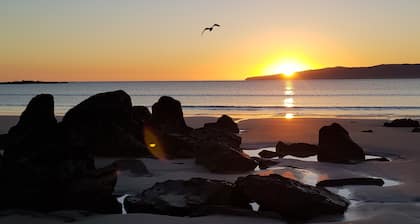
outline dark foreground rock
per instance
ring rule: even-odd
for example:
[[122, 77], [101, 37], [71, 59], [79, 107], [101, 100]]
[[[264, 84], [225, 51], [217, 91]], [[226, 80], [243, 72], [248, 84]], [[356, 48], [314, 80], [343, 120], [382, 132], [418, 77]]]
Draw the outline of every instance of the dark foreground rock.
[[356, 143], [352, 140], [348, 132], [340, 125], [336, 123], [331, 124], [333, 125], [322, 127], [319, 131], [319, 144], [318, 161], [323, 162], [346, 163], [353, 163], [360, 162], [365, 160], [365, 154], [362, 148]]
[[390, 122], [385, 122], [384, 125], [386, 127], [419, 127], [420, 125], [418, 121], [410, 119], [396, 119]]
[[289, 155], [299, 157], [306, 157], [313, 156], [317, 154], [319, 150], [319, 146], [305, 143], [293, 143], [289, 145], [286, 144], [280, 141], [276, 144], [276, 151], [279, 157], [283, 157]]
[[273, 174], [272, 175], [266, 176], [250, 175], [246, 177], [241, 177], [235, 182], [237, 193], [241, 195], [245, 199], [251, 202], [257, 202], [260, 206], [260, 211], [273, 211], [287, 217], [300, 219], [329, 214], [342, 214], [350, 204], [346, 199], [323, 188], [315, 187], [303, 184], [299, 182]]
[[222, 144], [217, 142], [206, 142], [201, 145], [197, 151], [196, 158], [196, 163], [202, 165], [208, 169], [212, 172], [221, 173], [238, 173], [250, 171], [253, 171], [258, 164], [247, 155], [244, 153], [236, 150], [227, 145]]
[[17, 125], [9, 130], [7, 142], [4, 146], [4, 156], [1, 174], [0, 195], [2, 208], [9, 208], [28, 209], [42, 211], [51, 211], [63, 209], [84, 209], [95, 212], [112, 213], [119, 212], [120, 207], [112, 194], [116, 181], [116, 170], [112, 166], [105, 169], [95, 169], [93, 157], [89, 151], [65, 144], [65, 133], [58, 124], [54, 116], [54, 104], [53, 97], [48, 94], [41, 94], [32, 99], [21, 116]]
[[343, 179], [334, 179], [324, 180], [317, 183], [317, 186], [324, 187], [337, 187], [349, 185], [369, 185], [382, 186], [384, 185], [384, 181], [382, 179], [376, 178], [347, 178]]
[[187, 181], [181, 180], [169, 180], [161, 183], [157, 183], [149, 189], [144, 190], [141, 194], [126, 198], [124, 202], [125, 207], [128, 213], [148, 213], [178, 216], [198, 216], [207, 215], [212, 211], [211, 207], [228, 206], [246, 206], [246, 203], [241, 204], [239, 199], [234, 198], [233, 189], [233, 185], [228, 182], [217, 180], [212, 180], [200, 178], [193, 178]]
[[68, 111], [63, 118], [61, 126], [65, 140], [65, 144], [70, 147], [91, 152], [96, 156], [127, 156], [131, 157], [144, 156], [149, 155], [148, 150], [143, 141], [143, 124], [137, 122], [132, 115], [132, 105], [130, 96], [122, 90], [117, 91], [102, 93], [90, 97]]
[[280, 156], [276, 153], [278, 152], [275, 152], [267, 150], [263, 150], [257, 154], [262, 158], [272, 158]]

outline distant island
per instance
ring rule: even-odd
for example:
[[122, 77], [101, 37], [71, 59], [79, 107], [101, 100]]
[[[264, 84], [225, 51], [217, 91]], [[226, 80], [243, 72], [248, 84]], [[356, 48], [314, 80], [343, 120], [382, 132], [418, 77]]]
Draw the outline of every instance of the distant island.
[[[368, 67], [341, 67], [343, 66], [325, 68], [321, 69], [309, 70], [294, 73], [293, 79], [381, 79], [404, 78], [420, 78], [420, 64], [384, 64]], [[275, 75], [249, 77], [245, 80], [277, 80], [288, 79], [281, 74], [277, 74]]]
[[0, 82], [0, 84], [64, 84], [69, 82], [57, 82], [45, 81], [29, 80], [23, 80], [19, 81], [4, 82]]

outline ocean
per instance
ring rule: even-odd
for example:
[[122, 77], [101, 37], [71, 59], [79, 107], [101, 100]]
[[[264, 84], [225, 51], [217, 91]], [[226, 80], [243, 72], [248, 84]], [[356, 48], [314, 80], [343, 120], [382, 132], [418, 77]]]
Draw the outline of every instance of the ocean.
[[57, 115], [64, 115], [66, 111], [88, 97], [97, 93], [122, 89], [127, 92], [132, 98], [133, 105], [142, 105], [150, 107], [163, 95], [171, 96], [181, 101], [185, 116], [217, 116], [225, 114], [240, 118], [265, 117], [285, 117], [290, 118], [307, 117], [389, 119], [408, 117], [413, 118], [420, 118], [420, 79], [351, 79], [347, 80], [289, 80], [267, 81], [222, 81], [160, 82], [79, 82], [56, 84], [0, 85], [0, 115], [19, 115], [33, 96], [42, 93], [49, 93], [55, 96], [55, 111]]

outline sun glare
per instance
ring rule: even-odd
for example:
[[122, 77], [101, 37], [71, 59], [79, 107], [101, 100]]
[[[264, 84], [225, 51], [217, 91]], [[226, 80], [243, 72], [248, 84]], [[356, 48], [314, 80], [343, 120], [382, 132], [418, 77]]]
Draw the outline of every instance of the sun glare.
[[308, 68], [307, 66], [297, 61], [293, 60], [286, 60], [275, 64], [275, 65], [272, 66], [266, 71], [270, 74], [280, 74], [288, 78], [291, 78], [297, 72], [305, 70]]

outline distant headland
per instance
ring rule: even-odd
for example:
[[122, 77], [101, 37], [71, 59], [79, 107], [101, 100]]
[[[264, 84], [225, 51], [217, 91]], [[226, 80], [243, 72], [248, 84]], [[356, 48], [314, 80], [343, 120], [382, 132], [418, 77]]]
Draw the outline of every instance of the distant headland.
[[[293, 75], [293, 79], [389, 79], [396, 78], [394, 79], [403, 78], [420, 78], [420, 64], [384, 64], [382, 65], [377, 65], [369, 67], [333, 67], [297, 72]], [[249, 77], [245, 80], [276, 80], [289, 79], [281, 74], [276, 74], [274, 75], [261, 76]]]
[[29, 80], [23, 80], [19, 81], [4, 82], [0, 82], [0, 84], [64, 84], [69, 82], [57, 82], [45, 81]]

